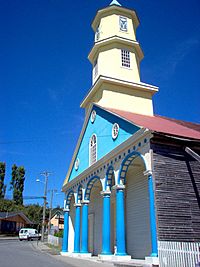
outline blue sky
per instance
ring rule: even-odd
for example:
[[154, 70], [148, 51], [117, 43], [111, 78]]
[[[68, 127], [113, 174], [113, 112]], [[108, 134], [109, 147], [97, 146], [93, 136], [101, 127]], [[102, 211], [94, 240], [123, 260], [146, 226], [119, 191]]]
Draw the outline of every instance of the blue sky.
[[[91, 65], [86, 58], [93, 44], [94, 35], [90, 25], [97, 10], [108, 5], [112, 1], [102, 0], [76, 0], [72, 1], [62, 0], [0, 0], [0, 82], [1, 98], [0, 111], [1, 115], [0, 134], [0, 160], [7, 163], [6, 183], [9, 183], [11, 175], [11, 168], [13, 164], [24, 165], [26, 172], [24, 196], [41, 196], [43, 192], [43, 185], [35, 182], [40, 172], [46, 170], [53, 172], [49, 179], [48, 188], [60, 190], [68, 168], [84, 119], [84, 111], [78, 107], [91, 86]], [[156, 0], [120, 0], [122, 5], [136, 10], [141, 23], [137, 31], [137, 38], [144, 52], [145, 57], [141, 64], [141, 81], [159, 86], [160, 91], [154, 98], [155, 113], [166, 116], [195, 122], [199, 122], [200, 114], [199, 102], [200, 96], [199, 88], [200, 80], [200, 0], [164, 0], [160, 1]], [[53, 205], [62, 204], [63, 195], [55, 195]], [[12, 191], [7, 191], [7, 195], [11, 195]], [[31, 202], [25, 200], [25, 204]]]

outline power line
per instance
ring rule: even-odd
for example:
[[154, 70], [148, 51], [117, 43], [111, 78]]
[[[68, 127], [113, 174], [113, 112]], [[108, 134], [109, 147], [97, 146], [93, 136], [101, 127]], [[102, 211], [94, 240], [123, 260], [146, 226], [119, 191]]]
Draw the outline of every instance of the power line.
[[[14, 141], [10, 141], [0, 142], [0, 145], [14, 144], [27, 143], [42, 142], [46, 142], [50, 140], [44, 139], [33, 140], [35, 139], [32, 140], [24, 140]], [[104, 137], [108, 137], [112, 135], [108, 134], [106, 135], [98, 135], [98, 138]], [[120, 134], [124, 136], [126, 135], [129, 135], [129, 133], [123, 133], [125, 134]], [[90, 136], [85, 136], [85, 138], [89, 139], [91, 136], [89, 137]]]
[[[25, 200], [32, 199], [42, 199], [45, 197], [43, 196], [23, 196], [24, 201]], [[12, 195], [7, 195], [6, 194], [5, 199], [11, 200], [12, 199]]]

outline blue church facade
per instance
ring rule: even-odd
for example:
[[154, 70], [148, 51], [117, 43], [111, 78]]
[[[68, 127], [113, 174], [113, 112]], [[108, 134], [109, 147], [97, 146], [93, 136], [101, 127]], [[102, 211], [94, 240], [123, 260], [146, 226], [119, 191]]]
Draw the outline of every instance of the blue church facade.
[[[152, 173], [149, 168], [149, 133], [137, 126], [115, 115], [96, 105], [93, 105], [87, 118], [83, 129], [81, 138], [78, 143], [74, 159], [68, 179], [65, 206], [65, 222], [64, 233], [63, 252], [68, 252], [69, 226], [69, 222], [71, 202], [75, 204], [74, 219], [74, 223], [72, 231], [74, 232], [73, 245], [71, 252], [77, 253], [99, 255], [101, 258], [104, 254], [110, 257], [114, 256], [122, 256], [130, 260], [130, 256], [127, 252], [126, 245], [126, 220], [129, 219], [125, 214], [125, 206], [126, 206], [124, 194], [127, 182], [127, 174], [130, 168], [134, 169], [134, 162], [145, 182], [149, 190], [146, 190], [148, 201], [145, 203], [146, 211], [145, 217], [149, 217], [149, 225], [142, 231], [147, 230], [149, 239], [147, 247], [149, 255], [143, 254], [143, 258], [146, 256], [151, 256], [158, 257], [157, 246], [156, 225], [154, 207], [154, 203], [153, 182]], [[89, 242], [89, 224], [88, 219], [92, 197], [92, 192], [97, 183], [100, 189], [95, 193], [100, 195], [102, 198], [98, 200], [102, 202], [101, 209], [100, 224], [103, 229], [93, 229], [98, 232], [102, 234], [94, 242], [101, 243], [101, 248], [97, 249], [93, 248], [89, 250], [88, 242]], [[91, 137], [95, 134], [96, 138], [96, 148], [97, 158], [95, 163], [90, 166], [90, 143]], [[112, 135], [113, 125], [120, 125], [116, 139]], [[115, 203], [116, 215], [111, 214], [111, 197]], [[143, 238], [147, 237], [142, 232]], [[115, 223], [110, 224], [115, 219]], [[115, 224], [115, 229], [111, 228]], [[114, 235], [114, 240], [110, 237]], [[142, 242], [141, 247], [145, 244]], [[95, 114], [95, 118], [91, 117]], [[143, 198], [142, 194], [139, 198]]]
[[[185, 152], [184, 148], [189, 146], [191, 150], [198, 155], [200, 151], [200, 125], [175, 120], [154, 115], [153, 110], [152, 97], [158, 91], [157, 87], [141, 82], [139, 75], [139, 65], [143, 55], [139, 44], [136, 39], [136, 28], [140, 24], [135, 11], [124, 8], [116, 1], [112, 1], [108, 7], [98, 11], [92, 25], [95, 35], [94, 45], [88, 57], [93, 66], [93, 84], [91, 89], [80, 106], [86, 110], [85, 120], [62, 189], [65, 193], [64, 212], [64, 230], [62, 255], [82, 257], [98, 256], [101, 260], [125, 261], [133, 259], [141, 259], [146, 263], [169, 267], [175, 257], [161, 254], [176, 244], [181, 245], [187, 243], [189, 247], [194, 246], [198, 247], [200, 243], [200, 231], [198, 210], [200, 206], [198, 191], [200, 167], [198, 160], [192, 155]], [[185, 224], [185, 214], [190, 217]], [[199, 259], [195, 256], [193, 263]]]

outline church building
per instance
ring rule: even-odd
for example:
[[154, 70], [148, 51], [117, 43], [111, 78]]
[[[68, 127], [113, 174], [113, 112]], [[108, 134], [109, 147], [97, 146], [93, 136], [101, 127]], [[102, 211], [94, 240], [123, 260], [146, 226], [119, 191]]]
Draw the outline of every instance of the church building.
[[[142, 82], [140, 78], [140, 63], [144, 56], [135, 34], [140, 22], [135, 11], [122, 7], [118, 1], [113, 0], [108, 7], [98, 10], [92, 24], [95, 35], [94, 45], [90, 52], [88, 57], [93, 67], [92, 72], [92, 86], [82, 102], [80, 107], [85, 109], [85, 119], [62, 189], [65, 193], [64, 214], [64, 231], [62, 255], [70, 255], [80, 257], [87, 257], [98, 256], [100, 260], [123, 261], [134, 259], [140, 259], [147, 263], [158, 264], [163, 267], [182, 266], [192, 267], [199, 261], [200, 230], [200, 125], [155, 115], [153, 109], [153, 96], [160, 90], [156, 86]], [[185, 251], [185, 260], [190, 257], [186, 265], [174, 265], [173, 258], [177, 264], [176, 252]]]

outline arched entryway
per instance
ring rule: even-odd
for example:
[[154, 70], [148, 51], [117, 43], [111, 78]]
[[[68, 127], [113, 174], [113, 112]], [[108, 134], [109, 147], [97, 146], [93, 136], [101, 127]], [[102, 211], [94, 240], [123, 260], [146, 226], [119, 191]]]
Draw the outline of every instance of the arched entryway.
[[88, 220], [88, 251], [93, 255], [97, 255], [101, 253], [102, 243], [102, 197], [100, 193], [102, 190], [102, 185], [99, 178], [98, 177], [94, 177], [89, 181], [87, 185], [85, 199], [89, 201]]
[[149, 202], [148, 183], [148, 177], [144, 175], [145, 168], [141, 158], [137, 157], [130, 164], [127, 169], [125, 183], [126, 183], [125, 200], [125, 209], [126, 237], [126, 241], [127, 253], [134, 258], [143, 259], [147, 256], [151, 254], [151, 243], [150, 220]]
[[69, 223], [68, 246], [68, 250], [69, 252], [73, 252], [74, 250], [74, 237], [75, 221], [75, 206], [74, 208], [75, 201], [74, 192], [72, 191], [70, 191], [67, 196], [67, 205], [69, 208]]
[[110, 232], [110, 251], [113, 255], [115, 253], [116, 241], [116, 230], [115, 232], [116, 226], [116, 192], [114, 189], [115, 181], [115, 177], [114, 168], [111, 166], [109, 166], [107, 171], [106, 173], [105, 190], [110, 190], [111, 194], [110, 195], [110, 229], [108, 229]]

